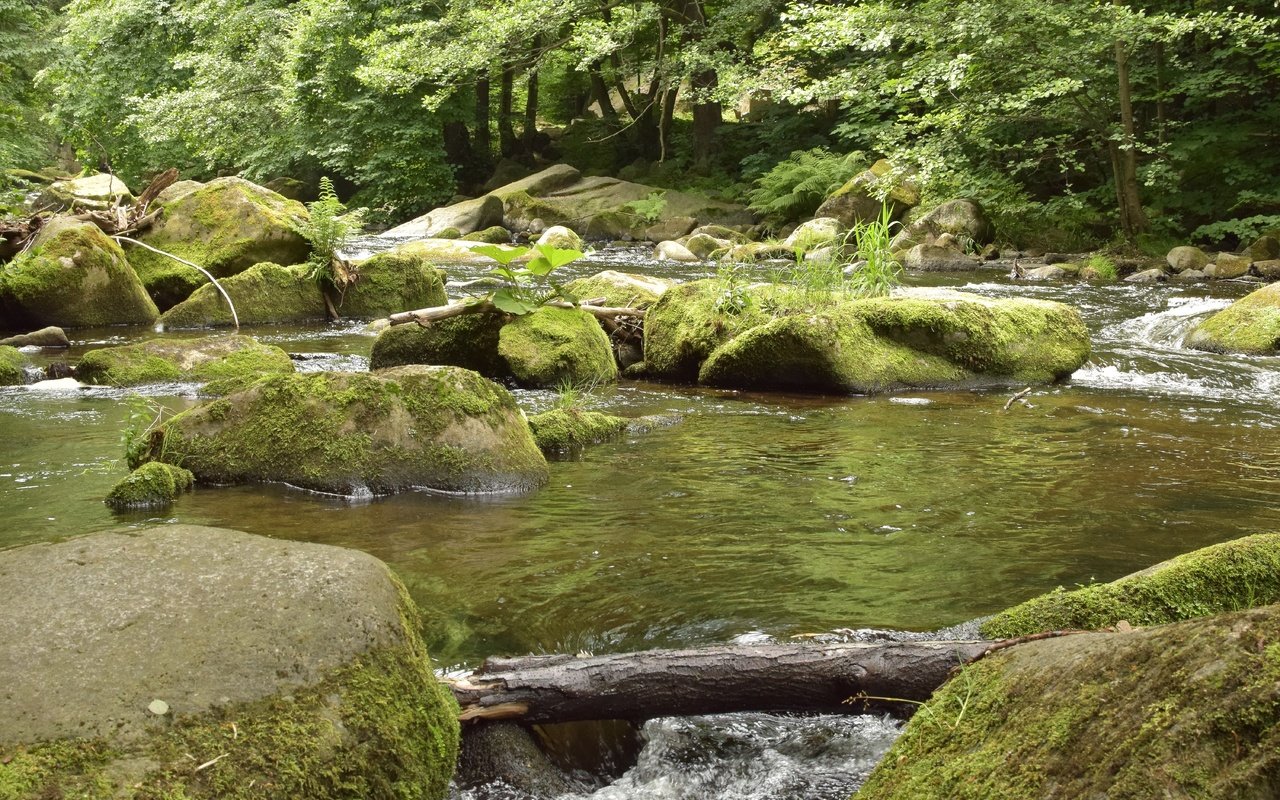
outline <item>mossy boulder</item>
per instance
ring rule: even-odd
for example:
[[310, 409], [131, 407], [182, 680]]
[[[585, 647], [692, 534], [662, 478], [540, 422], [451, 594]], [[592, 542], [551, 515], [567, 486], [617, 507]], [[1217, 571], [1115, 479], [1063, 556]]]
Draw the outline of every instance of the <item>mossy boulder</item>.
[[528, 421], [536, 441], [542, 450], [552, 452], [566, 451], [601, 442], [617, 436], [626, 430], [630, 422], [628, 419], [596, 412], [577, 409], [554, 409], [528, 417]]
[[1049, 630], [1104, 628], [1124, 621], [1136, 626], [1155, 625], [1280, 602], [1280, 534], [1258, 534], [1193, 551], [1109, 583], [1096, 584], [1069, 591], [1061, 588], [1001, 612], [982, 624], [982, 634], [995, 638], [1008, 638]]
[[117, 509], [162, 508], [171, 505], [179, 494], [190, 489], [194, 482], [194, 475], [189, 471], [169, 464], [149, 462], [140, 466], [112, 488], [105, 501], [107, 505]]
[[33, 545], [0, 553], [0, 634], [5, 642], [0, 680], [0, 792], [5, 798], [116, 797], [264, 800], [394, 797], [434, 800], [445, 797], [458, 750], [457, 706], [435, 677], [417, 630], [417, 609], [385, 564], [360, 551], [267, 538], [221, 529], [176, 524], [137, 532], [96, 534], [56, 544]]
[[375, 370], [412, 364], [450, 365], [472, 370], [491, 378], [502, 379], [510, 376], [509, 368], [497, 351], [500, 332], [507, 319], [506, 315], [495, 313], [478, 313], [462, 315], [437, 321], [426, 327], [413, 324], [394, 325], [381, 332], [375, 341], [371, 352], [370, 367]]
[[448, 304], [444, 286], [444, 273], [429, 259], [420, 254], [401, 249], [375, 255], [358, 264], [356, 280], [342, 292], [338, 310], [342, 316], [366, 319], [380, 318], [398, 312]]
[[1160, 800], [1171, 797], [1222, 800], [1262, 800], [1274, 797], [1280, 781], [1280, 605], [1128, 632], [1080, 634], [1020, 644], [963, 667], [915, 715], [855, 798], [862, 800], [984, 800], [991, 798], [1094, 798]]
[[[304, 265], [285, 267], [271, 263], [262, 263], [219, 282], [232, 300], [241, 325], [250, 325], [323, 320], [327, 315], [323, 297], [315, 282], [307, 278], [308, 268]], [[207, 283], [194, 291], [190, 296], [161, 315], [161, 322], [167, 328], [193, 328], [231, 326], [235, 323], [226, 301], [213, 284]]]
[[499, 337], [498, 352], [506, 362], [512, 375], [521, 386], [532, 388], [545, 388], [568, 382], [576, 385], [608, 383], [617, 380], [618, 372], [609, 339], [596, 319], [588, 313], [579, 309], [542, 307], [532, 313], [518, 317], [502, 327]]
[[21, 385], [25, 383], [25, 368], [28, 363], [26, 358], [17, 348], [6, 345], [0, 345], [0, 386]]
[[66, 348], [70, 347], [70, 342], [66, 334], [61, 328], [54, 326], [47, 326], [36, 331], [0, 338], [0, 345], [6, 345], [15, 347]]
[[974, 199], [960, 198], [942, 203], [906, 226], [893, 240], [891, 246], [894, 251], [909, 249], [918, 244], [933, 244], [941, 237], [948, 234], [957, 241], [981, 246], [991, 242], [994, 232], [994, 228], [981, 204]]
[[483, 243], [500, 244], [509, 244], [511, 241], [511, 232], [499, 225], [494, 225], [484, 229], [463, 235], [461, 238], [466, 241], [474, 241]]
[[543, 231], [537, 240], [536, 244], [549, 246], [560, 249], [584, 250], [584, 244], [580, 236], [572, 230], [564, 226], [554, 225]]
[[1195, 327], [1187, 337], [1186, 344], [1191, 348], [1214, 352], [1268, 355], [1280, 352], [1280, 283], [1273, 283], [1255, 291], [1213, 315]]
[[[452, 238], [501, 225], [503, 210], [502, 200], [492, 194], [465, 200], [454, 204], [435, 209], [426, 214], [388, 230], [384, 235], [392, 237]], [[451, 229], [455, 232], [454, 236], [448, 237], [441, 235]]]
[[387, 253], [420, 259], [425, 262], [446, 265], [481, 265], [496, 266], [495, 262], [487, 256], [474, 252], [476, 248], [483, 247], [489, 244], [484, 241], [461, 239], [447, 239], [434, 238], [408, 242], [399, 245]]
[[225, 398], [198, 406], [165, 422], [151, 438], [150, 458], [181, 465], [194, 473], [198, 481], [217, 483], [281, 482], [306, 489], [348, 495], [366, 492], [385, 494], [418, 488], [464, 493], [520, 492], [534, 489], [547, 481], [547, 466], [510, 392], [472, 371], [459, 368], [412, 365], [373, 373], [315, 373], [271, 376]]
[[118, 244], [93, 224], [60, 218], [47, 224], [29, 252], [0, 267], [0, 307], [6, 311], [5, 327], [53, 325], [72, 328], [122, 324], [150, 325], [160, 315]]
[[37, 206], [44, 208], [52, 207], [62, 210], [103, 210], [117, 204], [130, 204], [134, 198], [126, 184], [116, 176], [105, 173], [97, 173], [92, 175], [55, 181], [43, 188], [37, 201]]
[[791, 250], [807, 252], [835, 245], [839, 242], [844, 232], [843, 224], [835, 218], [820, 216], [802, 223], [785, 238], [783, 245]]
[[607, 270], [591, 276], [576, 279], [566, 284], [565, 289], [580, 300], [605, 298], [605, 306], [648, 309], [672, 284], [671, 280], [636, 274]]
[[[164, 205], [161, 219], [139, 238], [147, 244], [196, 264], [219, 278], [229, 277], [260, 263], [294, 264], [306, 261], [311, 247], [297, 230], [308, 214], [304, 206], [241, 178], [226, 177], [216, 179]], [[132, 247], [128, 258], [158, 306], [164, 310], [185, 299], [208, 280], [197, 271], [172, 259], [141, 247]]]
[[92, 350], [84, 355], [76, 367], [76, 376], [84, 383], [114, 386], [129, 386], [176, 381], [218, 382], [224, 390], [248, 383], [266, 374], [294, 372], [294, 366], [287, 353], [275, 346], [262, 344], [250, 337], [241, 335], [219, 335], [195, 339], [155, 339], [135, 344]]
[[895, 180], [892, 165], [886, 160], [882, 159], [863, 172], [849, 180], [825, 200], [816, 212], [817, 217], [835, 217], [845, 229], [879, 219], [883, 206], [887, 205], [891, 219], [898, 220], [911, 208], [920, 203], [919, 189], [912, 180], [903, 178]]
[[1166, 261], [1170, 269], [1177, 274], [1189, 270], [1203, 270], [1210, 262], [1210, 257], [1198, 247], [1190, 246], [1179, 246], [1171, 249], [1166, 256]]
[[727, 387], [850, 393], [875, 393], [907, 388], [995, 387], [1018, 383], [1044, 383], [1062, 379], [1081, 366], [1089, 355], [1089, 337], [1077, 310], [1063, 304], [1029, 299], [993, 299], [951, 291], [916, 291], [889, 298], [832, 298], [818, 305], [805, 305], [777, 286], [749, 287], [745, 306], [730, 314], [722, 302], [725, 290], [719, 281], [702, 281], [671, 288], [647, 314], [645, 359], [649, 375]]

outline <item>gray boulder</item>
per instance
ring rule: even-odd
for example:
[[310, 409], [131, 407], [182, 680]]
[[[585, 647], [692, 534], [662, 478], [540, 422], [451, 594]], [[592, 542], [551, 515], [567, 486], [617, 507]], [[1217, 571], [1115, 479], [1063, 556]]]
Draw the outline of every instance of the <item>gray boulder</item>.
[[858, 224], [879, 219], [883, 206], [887, 205], [891, 219], [898, 220], [911, 208], [920, 202], [919, 190], [912, 180], [899, 180], [891, 186], [885, 186], [885, 182], [891, 180], [892, 166], [887, 160], [880, 160], [863, 172], [848, 181], [825, 200], [816, 211], [815, 217], [831, 217], [837, 219], [844, 228], [851, 228]]
[[1134, 273], [1124, 278], [1124, 282], [1133, 283], [1153, 283], [1168, 281], [1168, 275], [1164, 269], [1160, 268], [1152, 268]]
[[0, 339], [0, 345], [5, 345], [15, 347], [65, 348], [70, 346], [70, 342], [66, 334], [61, 328], [54, 326], [49, 326], [27, 334], [21, 334]]
[[949, 234], [961, 241], [967, 240], [980, 247], [990, 242], [995, 231], [981, 205], [976, 200], [961, 198], [943, 203], [909, 224], [892, 240], [891, 248], [895, 251], [919, 244], [932, 244], [944, 234]]
[[1165, 258], [1170, 269], [1176, 273], [1190, 269], [1201, 270], [1210, 262], [1209, 256], [1197, 247], [1189, 246], [1179, 246], [1171, 249]]
[[665, 241], [658, 244], [653, 255], [654, 259], [660, 261], [670, 261], [690, 263], [700, 261], [699, 257], [677, 241]]
[[57, 210], [100, 210], [109, 208], [114, 205], [131, 203], [134, 198], [126, 184], [116, 176], [104, 173], [98, 173], [88, 176], [56, 181], [47, 186], [41, 193], [37, 203], [38, 207], [51, 207]]
[[418, 612], [386, 565], [360, 551], [267, 538], [216, 528], [176, 525], [140, 531], [96, 534], [55, 544], [34, 545], [0, 552], [0, 638], [0, 686], [0, 778], [6, 797], [171, 797], [344, 798], [392, 796], [389, 786], [407, 787], [397, 797], [444, 798], [459, 744], [456, 706], [435, 678], [413, 621]]
[[1212, 277], [1220, 279], [1229, 279], [1242, 277], [1248, 273], [1253, 260], [1249, 255], [1237, 255], [1232, 253], [1220, 252], [1215, 259], [1215, 269]]
[[454, 229], [460, 234], [468, 234], [494, 226], [501, 225], [503, 209], [501, 199], [491, 194], [437, 209], [386, 231], [381, 235], [389, 237], [410, 237], [429, 238], [438, 236], [447, 229]]
[[907, 269], [923, 271], [966, 271], [978, 269], [983, 265], [980, 260], [969, 256], [954, 248], [929, 244], [919, 244], [912, 247], [903, 258], [903, 264]]
[[1255, 240], [1246, 250], [1246, 254], [1251, 261], [1262, 261], [1280, 259], [1280, 238], [1274, 235], [1266, 234]]

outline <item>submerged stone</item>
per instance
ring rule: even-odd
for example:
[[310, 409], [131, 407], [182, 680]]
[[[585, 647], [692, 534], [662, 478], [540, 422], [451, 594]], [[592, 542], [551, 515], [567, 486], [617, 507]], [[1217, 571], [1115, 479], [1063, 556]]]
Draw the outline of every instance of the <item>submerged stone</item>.
[[445, 797], [458, 749], [457, 705], [436, 679], [417, 631], [417, 609], [385, 564], [360, 551], [267, 538], [216, 528], [175, 525], [141, 531], [97, 534], [55, 544], [34, 545], [0, 552], [0, 635], [5, 643], [0, 672], [0, 794], [7, 798], [122, 797], [223, 798], [265, 800], [398, 797], [434, 800]]
[[962, 667], [916, 714], [857, 795], [858, 800], [982, 800], [990, 798], [1148, 798], [1187, 797], [1240, 800], [1272, 798], [1280, 781], [1276, 744], [1280, 724], [1280, 605], [1120, 633], [1086, 633], [1019, 644]]
[[1168, 623], [1250, 607], [1280, 602], [1280, 534], [1261, 534], [1242, 538], [1187, 553], [1112, 582], [1092, 585], [1070, 591], [1060, 588], [997, 614], [982, 625], [983, 635], [994, 638], [1009, 638], [1048, 630], [1099, 629], [1124, 621], [1136, 626]]
[[29, 326], [51, 325], [71, 328], [126, 324], [148, 325], [155, 322], [159, 314], [118, 244], [94, 225], [58, 217], [44, 227], [31, 251], [0, 267], [0, 311], [5, 311], [6, 325]]
[[545, 451], [563, 451], [605, 441], [626, 431], [631, 420], [598, 412], [575, 409], [554, 409], [528, 417], [528, 421], [539, 447]]
[[190, 489], [195, 479], [190, 471], [169, 464], [149, 462], [140, 466], [112, 488], [105, 501], [107, 505], [117, 509], [144, 508], [161, 508], [169, 506], [179, 494]]
[[1205, 320], [1193, 329], [1186, 339], [1187, 347], [1214, 352], [1268, 355], [1280, 352], [1280, 283], [1273, 283], [1255, 291]]
[[538, 487], [547, 481], [547, 466], [510, 392], [468, 369], [414, 365], [389, 369], [374, 374], [333, 372], [271, 376], [225, 398], [198, 406], [165, 422], [150, 442], [150, 458], [188, 467], [202, 483], [281, 482], [306, 489], [346, 495], [368, 492], [383, 494], [419, 488], [462, 493], [524, 492]]
[[267, 374], [293, 372], [294, 366], [287, 353], [272, 345], [265, 345], [248, 336], [227, 334], [194, 339], [155, 339], [135, 344], [92, 350], [85, 354], [76, 367], [76, 376], [85, 383], [114, 386], [127, 386], [175, 381], [219, 382], [218, 392], [251, 382]]

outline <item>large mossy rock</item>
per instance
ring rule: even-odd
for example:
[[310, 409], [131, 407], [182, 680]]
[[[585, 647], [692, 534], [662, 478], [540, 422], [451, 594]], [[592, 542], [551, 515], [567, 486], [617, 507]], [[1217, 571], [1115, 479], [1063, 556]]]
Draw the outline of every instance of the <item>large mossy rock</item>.
[[222, 399], [204, 404], [168, 420], [151, 439], [150, 457], [190, 468], [198, 481], [216, 483], [281, 482], [306, 489], [348, 495], [370, 492], [384, 494], [419, 488], [464, 493], [520, 492], [535, 489], [547, 481], [547, 466], [510, 392], [468, 369], [414, 365], [385, 370], [375, 374], [330, 372], [271, 376]]
[[76, 376], [85, 383], [114, 386], [129, 386], [176, 381], [220, 382], [223, 390], [250, 382], [266, 374], [294, 372], [294, 365], [286, 352], [272, 345], [265, 345], [248, 336], [227, 334], [194, 339], [162, 338], [139, 343], [88, 351], [76, 366]]
[[0, 310], [4, 311], [5, 327], [54, 325], [68, 328], [126, 324], [150, 325], [160, 314], [118, 244], [93, 224], [60, 218], [45, 226], [31, 251], [0, 267]]
[[130, 204], [134, 198], [126, 184], [116, 176], [105, 173], [97, 173], [92, 175], [55, 181], [42, 189], [36, 204], [43, 209], [51, 207], [63, 210], [102, 210], [117, 204]]
[[581, 309], [542, 307], [529, 314], [517, 317], [502, 327], [499, 336], [498, 351], [518, 384], [527, 388], [548, 388], [567, 383], [574, 385], [594, 385], [614, 382], [619, 374], [609, 339], [595, 318]]
[[1050, 630], [1099, 629], [1125, 621], [1132, 625], [1153, 625], [1173, 622], [1256, 606], [1280, 602], [1280, 533], [1249, 536], [1188, 553], [1111, 582], [1092, 585], [1069, 591], [1061, 588], [1001, 612], [982, 624], [982, 634], [994, 638], [1008, 638]]
[[606, 306], [636, 308], [645, 309], [652, 305], [672, 284], [671, 280], [642, 275], [607, 270], [591, 276], [576, 279], [565, 285], [565, 289], [581, 301], [604, 298]]
[[0, 345], [0, 386], [21, 385], [25, 383], [25, 368], [28, 363], [26, 358], [17, 348], [6, 345]]
[[417, 609], [384, 563], [356, 550], [278, 540], [223, 529], [177, 525], [136, 532], [96, 534], [56, 544], [36, 545], [0, 552], [0, 686], [0, 795], [6, 798], [216, 798], [225, 799], [444, 798], [454, 766], [459, 739], [455, 703], [436, 679], [417, 631]]
[[921, 244], [933, 244], [946, 233], [958, 241], [980, 246], [990, 242], [994, 234], [994, 228], [981, 204], [971, 199], [961, 198], [944, 202], [909, 224], [892, 240], [891, 247], [895, 252]]
[[1280, 283], [1273, 283], [1255, 291], [1213, 315], [1193, 329], [1185, 342], [1191, 348], [1214, 352], [1268, 355], [1280, 352]]
[[363, 319], [382, 318], [398, 312], [448, 304], [444, 286], [444, 273], [434, 265], [433, 261], [409, 248], [378, 254], [358, 264], [356, 280], [343, 291], [337, 310], [342, 316]]
[[[290, 265], [306, 261], [311, 247], [297, 230], [308, 214], [302, 205], [243, 179], [227, 177], [216, 179], [164, 205], [161, 219], [139, 238], [147, 244], [196, 264], [219, 278], [228, 277], [263, 262]], [[172, 259], [141, 247], [133, 247], [128, 258], [158, 306], [164, 310], [185, 299], [208, 280], [197, 271]]]
[[[234, 304], [240, 325], [252, 325], [310, 321], [327, 319], [327, 313], [322, 294], [314, 281], [307, 278], [308, 267], [304, 265], [285, 267], [272, 263], [261, 263], [239, 274], [218, 281]], [[160, 318], [166, 328], [194, 328], [232, 326], [234, 322], [231, 311], [222, 295], [212, 283], [206, 283], [181, 302], [166, 311]]]
[[566, 451], [601, 442], [617, 436], [627, 429], [632, 420], [598, 412], [575, 409], [554, 409], [528, 417], [528, 423], [539, 446], [543, 451], [554, 452]]
[[[882, 159], [863, 172], [849, 180], [825, 200], [815, 213], [815, 217], [831, 217], [837, 219], [844, 228], [852, 228], [859, 224], [878, 220], [886, 206], [891, 220], [898, 220], [921, 200], [918, 188], [910, 179], [894, 181], [891, 163]], [[890, 187], [884, 184], [890, 180]]]
[[[998, 387], [1017, 383], [1046, 383], [1065, 378], [1084, 363], [1089, 353], [1089, 337], [1077, 310], [1063, 304], [1029, 299], [994, 299], [950, 291], [915, 291], [888, 298], [834, 299], [813, 307], [797, 306], [787, 312], [788, 296], [777, 287], [752, 287], [746, 307], [732, 314], [722, 309], [723, 287], [716, 281], [700, 281], [673, 288], [647, 313], [645, 359], [649, 375], [725, 387], [848, 393], [875, 393], [910, 388]], [[762, 311], [767, 304], [775, 307], [772, 313]]]
[[860, 800], [989, 800], [993, 798], [1058, 798], [1263, 800], [1276, 797], [1280, 771], [1280, 606], [1269, 607], [1129, 632], [1080, 634], [1020, 644], [963, 667], [916, 714], [856, 797]]
[[478, 313], [462, 315], [434, 322], [425, 327], [410, 323], [391, 326], [380, 333], [373, 345], [370, 360], [370, 368], [376, 370], [412, 364], [449, 365], [472, 370], [490, 378], [503, 379], [510, 376], [509, 368], [498, 352], [499, 335], [507, 319], [506, 315], [495, 313]]

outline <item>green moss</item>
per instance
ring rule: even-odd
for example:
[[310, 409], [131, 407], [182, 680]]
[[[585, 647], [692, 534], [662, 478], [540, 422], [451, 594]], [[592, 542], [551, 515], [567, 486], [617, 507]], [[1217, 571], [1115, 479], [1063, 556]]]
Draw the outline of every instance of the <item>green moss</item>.
[[1007, 638], [1046, 630], [1103, 628], [1124, 620], [1133, 625], [1155, 625], [1280, 602], [1280, 533], [1249, 536], [1189, 553], [1109, 583], [1092, 585], [1071, 592], [1060, 588], [997, 614], [981, 627], [985, 636]]
[[464, 235], [460, 238], [467, 241], [475, 241], [496, 244], [507, 244], [511, 242], [511, 232], [504, 227], [499, 225], [490, 227]]
[[606, 306], [616, 307], [647, 308], [655, 303], [671, 284], [668, 280], [643, 275], [606, 271], [595, 275], [576, 279], [565, 285], [567, 291], [581, 300], [604, 298]]
[[498, 354], [499, 334], [506, 320], [505, 315], [481, 313], [463, 315], [434, 322], [425, 327], [410, 323], [392, 326], [381, 332], [372, 347], [370, 366], [374, 370], [410, 364], [453, 365], [473, 370], [488, 377], [500, 379], [511, 376], [505, 361]]
[[229, 800], [407, 798], [444, 799], [457, 756], [459, 736], [456, 702], [436, 679], [417, 631], [417, 611], [400, 586], [403, 632], [402, 643], [369, 652], [353, 662], [330, 672], [322, 681], [284, 696], [230, 706], [197, 717], [179, 718], [171, 727], [159, 728], [140, 741], [112, 745], [100, 740], [61, 741], [0, 748], [0, 800], [48, 798], [225, 798]]
[[645, 359], [648, 374], [654, 377], [692, 381], [697, 377], [700, 366], [714, 350], [737, 334], [769, 321], [770, 316], [762, 310], [760, 302], [754, 302], [737, 314], [724, 313], [716, 307], [725, 290], [723, 282], [713, 280], [701, 280], [673, 286], [647, 312], [645, 320]]
[[510, 392], [475, 373], [458, 368], [406, 366], [377, 373], [319, 373], [270, 376], [220, 401], [199, 406], [169, 420], [151, 440], [151, 458], [185, 466], [202, 482], [227, 483], [278, 481], [316, 490], [347, 494], [365, 487], [378, 494], [420, 487], [462, 492], [522, 491], [537, 487], [546, 481], [547, 467]]
[[189, 490], [194, 482], [194, 476], [190, 471], [164, 463], [149, 462], [139, 467], [112, 488], [105, 501], [110, 506], [117, 508], [165, 507], [171, 504], [181, 492]]
[[1210, 317], [1193, 330], [1186, 341], [1189, 347], [1214, 352], [1270, 355], [1280, 351], [1280, 281], [1257, 290]]
[[1280, 775], [1280, 614], [1272, 607], [1121, 634], [1084, 634], [1019, 645], [962, 668], [914, 717], [859, 793], [857, 800], [984, 800], [988, 798], [1093, 797], [1127, 800], [1187, 797], [1239, 800], [1271, 798]]
[[261, 344], [250, 337], [238, 335], [220, 335], [191, 340], [169, 339], [156, 339], [136, 344], [94, 350], [85, 354], [76, 367], [76, 375], [83, 382], [102, 385], [125, 386], [182, 380], [219, 383], [221, 391], [249, 383], [266, 374], [292, 372], [294, 367], [287, 353], [275, 346]]
[[574, 409], [555, 409], [528, 417], [528, 421], [539, 447], [544, 451], [565, 451], [605, 441], [622, 433], [628, 426], [630, 420], [601, 413]]
[[356, 280], [344, 290], [338, 306], [339, 311], [344, 317], [371, 318], [385, 317], [397, 312], [448, 304], [444, 288], [444, 273], [426, 258], [409, 252], [393, 251], [373, 256], [359, 265]]
[[21, 385], [26, 382], [24, 369], [28, 362], [25, 357], [17, 348], [5, 345], [0, 345], [0, 386], [9, 385]]
[[536, 388], [552, 387], [565, 382], [577, 385], [587, 385], [614, 382], [618, 373], [609, 339], [593, 316], [579, 309], [542, 307], [530, 314], [518, 317], [504, 325], [499, 334], [498, 351], [521, 386]]
[[42, 235], [34, 249], [0, 268], [0, 295], [6, 296], [5, 307], [11, 307], [19, 318], [12, 322], [32, 326], [88, 327], [122, 324], [152, 324], [158, 318], [158, 311], [147, 295], [117, 243], [92, 224], [57, 221], [48, 225], [51, 235]]
[[[219, 178], [164, 205], [162, 220], [141, 237], [147, 244], [197, 264], [220, 278], [239, 273], [258, 263], [268, 262], [289, 265], [305, 261], [311, 248], [295, 228], [307, 215], [302, 205], [239, 178]], [[135, 246], [128, 256], [148, 290], [161, 308], [169, 308], [187, 297], [206, 281], [200, 273], [166, 256]]]
[[[327, 314], [322, 295], [314, 282], [307, 279], [305, 266], [285, 267], [271, 263], [260, 263], [239, 274], [220, 280], [220, 284], [231, 298], [242, 326], [327, 319]], [[212, 283], [204, 283], [186, 299], [164, 313], [160, 321], [168, 328], [189, 328], [227, 326], [233, 325], [232, 314], [225, 300]]]

